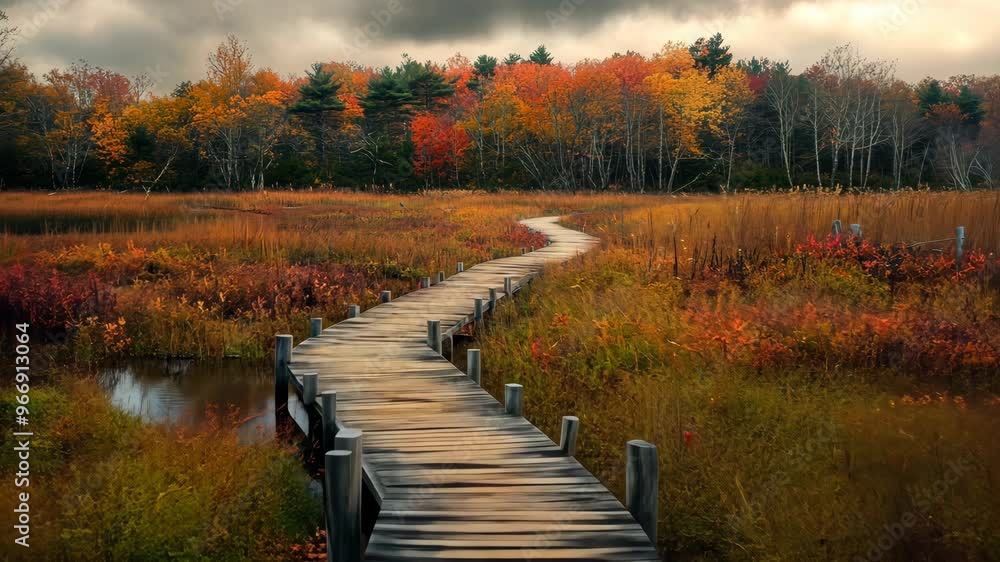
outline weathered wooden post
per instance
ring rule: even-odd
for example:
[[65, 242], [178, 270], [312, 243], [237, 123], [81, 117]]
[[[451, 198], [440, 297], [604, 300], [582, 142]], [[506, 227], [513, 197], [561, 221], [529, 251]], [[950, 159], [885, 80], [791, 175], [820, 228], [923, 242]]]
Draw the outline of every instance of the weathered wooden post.
[[564, 416], [562, 419], [562, 426], [560, 444], [560, 450], [566, 456], [572, 457], [575, 456], [577, 438], [580, 426], [580, 421], [578, 417], [572, 416]]
[[439, 283], [443, 283], [446, 279], [446, 275], [444, 271], [439, 271], [437, 275], [437, 282]]
[[275, 380], [275, 406], [276, 412], [283, 412], [287, 413], [288, 405], [288, 381], [289, 373], [288, 366], [292, 359], [292, 352], [293, 336], [289, 335], [277, 335], [275, 343], [275, 362], [274, 366]]
[[496, 288], [489, 288], [489, 300], [490, 312], [494, 313], [496, 309], [498, 297]]
[[427, 320], [427, 343], [429, 347], [439, 354], [443, 354], [442, 351], [441, 325], [439, 320]]
[[956, 265], [959, 270], [961, 270], [964, 257], [964, 245], [966, 237], [966, 231], [964, 226], [960, 226], [956, 228]]
[[484, 318], [484, 299], [480, 298], [476, 298], [474, 302], [474, 318], [477, 323], [481, 323]]
[[641, 440], [632, 440], [627, 443], [626, 491], [627, 507], [630, 512], [640, 524], [652, 542], [656, 545], [657, 535], [658, 513], [658, 490], [659, 470], [656, 446]]
[[511, 297], [513, 294], [513, 282], [514, 278], [510, 276], [506, 276], [504, 280], [504, 292], [507, 297]]
[[464, 272], [465, 270], [464, 262], [458, 262], [457, 265], [457, 272], [460, 273]]
[[472, 381], [481, 386], [481, 351], [478, 349], [469, 349], [467, 352], [467, 372], [468, 376]]
[[431, 285], [431, 278], [429, 277], [423, 277], [421, 281], [421, 287], [422, 289], [426, 289], [430, 287]]
[[348, 318], [352, 319], [360, 317], [361, 313], [361, 308], [357, 305], [350, 305], [348, 308]]
[[303, 404], [308, 407], [313, 406], [316, 400], [318, 385], [318, 373], [308, 373], [302, 375], [302, 392]]
[[325, 391], [320, 396], [320, 402], [322, 418], [322, 444], [324, 453], [331, 451], [335, 449], [335, 438], [338, 430], [336, 422], [337, 404], [337, 391]]
[[537, 250], [533, 244], [530, 248], [530, 252], [533, 253]]
[[363, 435], [361, 430], [350, 428], [346, 428], [339, 431], [335, 439], [335, 450], [351, 452], [350, 491], [352, 500], [356, 499], [358, 508], [353, 511], [352, 520], [348, 522], [348, 535], [352, 548], [357, 544], [359, 558], [349, 558], [353, 560], [360, 560], [361, 534], [361, 506], [363, 459]]
[[391, 302], [392, 300], [392, 293], [393, 292], [385, 290], [387, 291], [382, 291], [380, 297], [380, 301], [382, 304], [386, 304]]
[[361, 474], [354, 471], [355, 463], [354, 453], [349, 450], [335, 450], [326, 453], [324, 458], [326, 498], [325, 512], [327, 527], [327, 548], [328, 560], [335, 560], [339, 562], [361, 562], [361, 530], [360, 526], [361, 496]]
[[310, 338], [314, 338], [320, 336], [323, 330], [324, 318], [314, 318], [310, 320], [309, 329]]
[[862, 225], [858, 224], [852, 224], [850, 227], [853, 235], [857, 237], [862, 237], [863, 233]]
[[519, 384], [505, 384], [505, 405], [507, 414], [515, 416], [523, 416], [523, 386]]
[[521, 255], [525, 255], [526, 253], [526, 249], [522, 247], [520, 250]]
[[840, 219], [833, 221], [832, 232], [833, 236], [839, 236], [843, 233], [842, 222]]

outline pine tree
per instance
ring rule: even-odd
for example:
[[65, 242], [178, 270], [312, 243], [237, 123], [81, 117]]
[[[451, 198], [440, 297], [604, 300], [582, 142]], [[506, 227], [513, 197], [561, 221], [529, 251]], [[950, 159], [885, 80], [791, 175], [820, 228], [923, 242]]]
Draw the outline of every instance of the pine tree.
[[542, 65], [551, 65], [554, 60], [550, 52], [546, 49], [545, 45], [540, 45], [529, 57], [530, 62]]
[[443, 106], [446, 99], [451, 97], [455, 92], [454, 82], [448, 80], [441, 74], [433, 70], [428, 66], [424, 66], [416, 75], [409, 80], [408, 86], [416, 104], [424, 111], [430, 112]]
[[974, 127], [978, 126], [984, 118], [986, 113], [982, 106], [982, 99], [971, 91], [968, 86], [962, 86], [954, 102], [958, 107], [964, 117], [966, 123]]
[[928, 115], [933, 107], [940, 104], [950, 102], [950, 97], [942, 88], [939, 81], [933, 79], [923, 83], [918, 90], [919, 105], [922, 115]]
[[498, 61], [495, 57], [485, 55], [481, 55], [473, 64], [473, 76], [467, 84], [468, 88], [474, 91], [479, 91], [483, 83], [486, 82], [495, 75]]
[[520, 54], [515, 53], [511, 53], [504, 59], [503, 64], [509, 66], [520, 64], [523, 60]]
[[689, 52], [695, 61], [697, 67], [707, 70], [709, 77], [714, 77], [717, 71], [722, 68], [730, 65], [733, 57], [729, 50], [728, 46], [723, 45], [724, 39], [720, 32], [707, 39], [703, 38], [699, 38], [694, 44], [689, 47]]
[[312, 67], [312, 72], [307, 72], [308, 82], [298, 89], [302, 98], [290, 108], [291, 113], [321, 115], [328, 115], [332, 112], [340, 112], [345, 110], [346, 106], [338, 96], [342, 85], [334, 79], [332, 74], [326, 71], [321, 63], [315, 63]]
[[400, 121], [412, 113], [413, 96], [407, 86], [395, 77], [388, 68], [371, 80], [368, 85], [368, 91], [364, 99], [360, 101], [366, 119], [378, 125], [387, 127], [393, 123], [400, 124]]
[[299, 92], [301, 96], [300, 100], [289, 108], [290, 113], [300, 115], [313, 136], [319, 151], [319, 157], [324, 178], [328, 178], [330, 173], [329, 154], [330, 135], [333, 125], [333, 121], [347, 108], [338, 95], [342, 85], [333, 78], [332, 74], [325, 70], [321, 63], [315, 63], [312, 67], [312, 72], [307, 72], [308, 82], [299, 88]]

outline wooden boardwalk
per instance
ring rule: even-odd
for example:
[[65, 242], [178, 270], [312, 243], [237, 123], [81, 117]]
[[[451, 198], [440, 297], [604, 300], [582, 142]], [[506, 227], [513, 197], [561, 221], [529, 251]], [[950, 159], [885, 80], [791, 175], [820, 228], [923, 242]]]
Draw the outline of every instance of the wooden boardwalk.
[[318, 373], [318, 392], [335, 390], [337, 425], [363, 431], [364, 480], [381, 507], [365, 553], [365, 560], [659, 560], [645, 532], [622, 504], [592, 475], [573, 458], [562, 455], [557, 444], [521, 417], [506, 414], [505, 407], [428, 345], [427, 320], [440, 320], [443, 339], [474, 320], [474, 298], [488, 299], [492, 287], [502, 300], [505, 277], [515, 277], [514, 290], [539, 273], [546, 264], [563, 262], [594, 247], [596, 239], [558, 225], [556, 217], [523, 221], [527, 226], [548, 236], [551, 245], [525, 255], [485, 262], [439, 283], [376, 307], [332, 327], [296, 347], [289, 368], [294, 386], [302, 392], [302, 374]]

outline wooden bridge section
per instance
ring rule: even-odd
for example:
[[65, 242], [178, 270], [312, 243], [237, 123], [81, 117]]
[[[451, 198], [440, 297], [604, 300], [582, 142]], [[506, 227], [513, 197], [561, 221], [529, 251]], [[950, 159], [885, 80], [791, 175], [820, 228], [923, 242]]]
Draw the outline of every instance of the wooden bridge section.
[[[381, 508], [364, 552], [365, 560], [659, 560], [649, 538], [635, 518], [594, 476], [538, 429], [489, 394], [442, 356], [440, 343], [477, 319], [477, 298], [480, 316], [507, 296], [532, 279], [548, 264], [564, 262], [595, 247], [596, 239], [561, 226], [555, 217], [526, 220], [524, 224], [548, 237], [550, 245], [524, 255], [485, 262], [418, 291], [380, 305], [325, 330], [297, 346], [286, 364], [293, 386], [316, 410], [335, 403], [321, 394], [335, 391], [336, 427], [360, 430], [364, 481]], [[428, 320], [440, 320], [440, 330], [429, 335]]]

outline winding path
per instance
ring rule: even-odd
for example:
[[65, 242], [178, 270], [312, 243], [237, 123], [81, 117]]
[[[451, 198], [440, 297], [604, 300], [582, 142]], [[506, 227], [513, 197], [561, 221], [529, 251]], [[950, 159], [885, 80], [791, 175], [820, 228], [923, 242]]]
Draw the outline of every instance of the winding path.
[[319, 373], [319, 391], [337, 390], [337, 424], [363, 430], [364, 478], [381, 508], [365, 554], [366, 560], [659, 560], [642, 528], [615, 497], [575, 459], [561, 455], [559, 447], [522, 417], [508, 415], [502, 405], [427, 344], [427, 320], [440, 319], [443, 339], [474, 320], [474, 298], [488, 299], [492, 287], [502, 300], [505, 277], [515, 277], [515, 289], [539, 274], [545, 265], [564, 262], [596, 246], [595, 238], [560, 226], [556, 216], [522, 221], [526, 226], [547, 236], [551, 245], [525, 255], [485, 262], [431, 287], [407, 295], [331, 327], [296, 347], [290, 367], [293, 383], [301, 392], [301, 374]]

